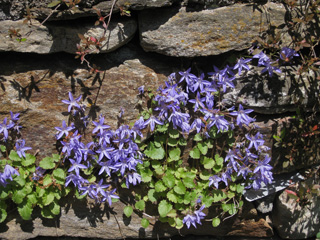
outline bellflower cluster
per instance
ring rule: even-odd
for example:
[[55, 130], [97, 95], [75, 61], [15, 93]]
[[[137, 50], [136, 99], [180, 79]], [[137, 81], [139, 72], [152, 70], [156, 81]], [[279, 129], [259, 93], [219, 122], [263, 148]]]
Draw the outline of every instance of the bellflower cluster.
[[[6, 146], [7, 152], [11, 151], [15, 143], [15, 149], [17, 153], [20, 158], [26, 157], [25, 152], [26, 151], [31, 149], [31, 147], [26, 147], [25, 144], [25, 140], [21, 139], [20, 136], [20, 130], [22, 127], [18, 125], [19, 117], [19, 113], [14, 114], [14, 113], [10, 111], [10, 118], [9, 120], [6, 116], [0, 125], [0, 145]], [[5, 187], [8, 183], [9, 180], [12, 181], [14, 175], [20, 175], [18, 171], [14, 168], [8, 164], [7, 163], [4, 167], [2, 174], [0, 171], [0, 185], [4, 186]]]
[[184, 225], [185, 223], [188, 229], [189, 229], [192, 224], [195, 228], [197, 228], [197, 224], [201, 225], [201, 220], [203, 220], [205, 218], [206, 214], [202, 212], [205, 207], [205, 205], [203, 205], [200, 207], [197, 206], [201, 205], [201, 200], [202, 199], [198, 198], [197, 203], [195, 206], [195, 208], [199, 208], [199, 209], [191, 211], [192, 212], [188, 214], [184, 217], [183, 222]]
[[8, 184], [8, 180], [12, 181], [13, 179], [12, 177], [15, 175], [20, 175], [19, 173], [16, 169], [11, 166], [7, 164], [4, 168], [4, 171], [1, 173], [0, 171], [0, 186], [1, 184], [4, 188]]
[[[110, 126], [106, 125], [104, 117], [100, 116], [98, 121], [92, 121], [93, 127], [92, 133], [93, 135], [93, 141], [86, 143], [82, 142], [82, 136], [77, 128], [76, 124], [77, 120], [80, 121], [88, 120], [84, 113], [85, 107], [79, 103], [81, 96], [75, 99], [69, 92], [69, 100], [63, 100], [62, 102], [68, 104], [68, 111], [72, 113], [74, 121], [70, 123], [70, 127], [66, 125], [65, 121], [62, 122], [62, 127], [56, 127], [57, 133], [57, 140], [60, 140], [62, 148], [61, 150], [64, 155], [64, 161], [68, 163], [69, 167], [65, 185], [73, 184], [78, 190], [81, 195], [87, 194], [98, 202], [108, 202], [110, 206], [113, 199], [120, 198], [115, 194], [116, 188], [112, 189], [112, 176], [117, 176], [124, 180], [128, 188], [131, 185], [136, 185], [141, 182], [141, 177], [136, 171], [137, 165], [142, 163], [142, 155], [139, 151], [138, 145], [134, 141], [138, 135], [142, 137], [141, 129], [148, 124], [153, 125], [152, 121], [145, 122], [140, 118], [131, 129], [128, 125], [122, 125], [114, 131], [110, 129]], [[85, 177], [84, 171], [90, 171], [91, 168], [97, 169], [100, 180], [96, 183], [89, 182]], [[87, 123], [82, 126], [88, 126]], [[109, 183], [111, 184], [104, 184], [104, 182]]]
[[[194, 132], [201, 133], [210, 139], [210, 131], [214, 131], [224, 133], [237, 127], [240, 128], [248, 127], [256, 120], [249, 116], [253, 111], [252, 109], [245, 109], [240, 103], [237, 111], [234, 107], [228, 108], [222, 104], [220, 99], [229, 88], [234, 88], [235, 74], [235, 69], [239, 76], [245, 71], [250, 70], [247, 64], [251, 59], [242, 60], [242, 57], [234, 67], [228, 66], [221, 70], [214, 66], [214, 72], [208, 73], [209, 79], [203, 74], [198, 77], [191, 73], [191, 69], [177, 74], [173, 73], [165, 84], [165, 87], [160, 87], [154, 99], [157, 104], [154, 108], [152, 116], [146, 120], [146, 125], [150, 124], [150, 130], [154, 131], [156, 125], [172, 124], [173, 128], [187, 134]], [[259, 131], [252, 135], [253, 130], [251, 134], [247, 133], [241, 144], [236, 144], [226, 151], [224, 159], [226, 169], [217, 175], [212, 175], [209, 179], [209, 185], [219, 190], [220, 184], [229, 185], [233, 175], [241, 176], [245, 179], [249, 178], [253, 184], [247, 185], [247, 188], [259, 189], [262, 182], [270, 184], [273, 178], [269, 161], [270, 159], [266, 153], [268, 147], [264, 146], [264, 141]], [[278, 69], [269, 66], [271, 62], [268, 56], [262, 52], [253, 58], [258, 58], [259, 64], [271, 69], [272, 70], [268, 70], [270, 75]], [[195, 216], [191, 214], [185, 217], [184, 222], [188, 226], [193, 225], [197, 222]], [[218, 96], [220, 105], [216, 106], [218, 101]], [[190, 109], [188, 104], [192, 104]]]

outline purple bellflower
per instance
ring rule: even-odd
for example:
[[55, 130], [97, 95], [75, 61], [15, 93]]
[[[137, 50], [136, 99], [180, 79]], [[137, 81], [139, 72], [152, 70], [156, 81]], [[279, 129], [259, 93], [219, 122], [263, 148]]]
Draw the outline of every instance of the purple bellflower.
[[26, 157], [25, 155], [25, 151], [32, 149], [31, 147], [25, 147], [25, 140], [21, 139], [23, 140], [20, 140], [16, 141], [15, 145], [17, 154], [18, 154], [20, 158], [25, 157]]
[[71, 112], [72, 108], [75, 107], [79, 109], [81, 109], [81, 107], [78, 103], [81, 99], [82, 95], [81, 94], [78, 98], [74, 99], [71, 92], [69, 92], [69, 100], [62, 100], [62, 102], [69, 105], [68, 108], [68, 112]]
[[68, 136], [69, 132], [70, 131], [74, 129], [74, 126], [73, 125], [69, 126], [68, 127], [63, 119], [62, 126], [63, 127], [55, 127], [56, 131], [57, 129], [58, 131], [56, 135], [57, 140], [63, 137], [63, 135]]
[[250, 59], [246, 59], [240, 58], [237, 63], [234, 67], [233, 69], [235, 70], [238, 69], [238, 74], [240, 77], [242, 70], [242, 68], [246, 69], [248, 72], [250, 69], [250, 67], [246, 64], [252, 60], [253, 59], [248, 58]]

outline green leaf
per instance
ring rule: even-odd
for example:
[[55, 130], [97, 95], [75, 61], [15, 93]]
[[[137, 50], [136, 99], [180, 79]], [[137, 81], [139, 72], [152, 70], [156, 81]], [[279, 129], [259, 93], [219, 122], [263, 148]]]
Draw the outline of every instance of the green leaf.
[[196, 141], [202, 141], [203, 140], [200, 134], [201, 133], [197, 133], [194, 137], [193, 140]]
[[84, 199], [85, 198], [87, 194], [80, 195], [79, 191], [77, 190], [76, 189], [75, 194], [76, 198], [80, 200]]
[[55, 166], [54, 159], [49, 157], [46, 157], [44, 158], [40, 161], [39, 166], [44, 169], [53, 169]]
[[142, 181], [145, 182], [150, 182], [152, 180], [153, 172], [152, 173], [151, 169], [148, 168], [148, 169], [141, 170], [140, 174], [142, 178]]
[[52, 212], [49, 206], [47, 206], [43, 208], [42, 207], [41, 214], [44, 218], [53, 219], [55, 216]]
[[17, 206], [18, 210], [19, 213], [22, 218], [22, 219], [26, 220], [30, 220], [31, 219], [31, 215], [33, 210], [32, 205], [29, 201], [25, 200], [24, 199], [23, 203], [22, 203]]
[[162, 124], [164, 125], [156, 125], [156, 130], [157, 132], [161, 132], [162, 133], [167, 131], [168, 127], [168, 125], [166, 124]]
[[212, 169], [215, 164], [215, 162], [212, 158], [204, 157], [203, 160], [203, 164], [205, 169]]
[[177, 213], [175, 209], [173, 209], [166, 215], [171, 218], [175, 218], [177, 215]]
[[179, 181], [174, 188], [174, 191], [178, 194], [184, 194], [186, 193], [186, 189], [184, 185], [181, 181]]
[[215, 161], [217, 165], [222, 166], [223, 166], [223, 163], [224, 159], [217, 154], [215, 156]]
[[176, 194], [175, 194], [173, 190], [172, 190], [168, 192], [167, 195], [168, 200], [174, 203], [177, 203], [178, 202], [178, 198]]
[[187, 143], [186, 139], [182, 137], [183, 138], [179, 138], [179, 140], [178, 144], [181, 146], [186, 146], [187, 144]]
[[163, 175], [164, 174], [164, 170], [162, 166], [158, 168], [154, 168], [156, 169], [154, 170], [157, 175]]
[[202, 201], [205, 206], [209, 208], [212, 204], [214, 200], [215, 199], [211, 196], [206, 196], [204, 197], [203, 197]]
[[22, 203], [24, 198], [25, 198], [26, 194], [24, 190], [22, 188], [21, 190], [17, 190], [13, 192], [12, 199], [16, 204], [18, 204]]
[[168, 173], [162, 178], [164, 179], [162, 179], [165, 185], [170, 188], [174, 187], [175, 183], [175, 178], [173, 174], [169, 173]]
[[49, 208], [52, 214], [57, 215], [59, 215], [61, 210], [61, 208], [57, 201], [52, 202], [49, 206]]
[[38, 195], [34, 192], [32, 193], [28, 195], [27, 194], [27, 198], [28, 202], [29, 202], [33, 205], [35, 205], [36, 204], [38, 200], [37, 201], [37, 196], [35, 195]]
[[181, 152], [180, 148], [175, 148], [169, 151], [169, 157], [173, 160], [175, 161], [180, 159], [180, 156]]
[[165, 144], [166, 140], [166, 136], [164, 135], [156, 135], [154, 139], [154, 143], [155, 147], [159, 148], [161, 147]]
[[51, 174], [50, 176], [49, 174], [45, 176], [43, 180], [43, 186], [47, 186], [51, 184], [52, 183], [52, 179]]
[[44, 206], [46, 206], [52, 203], [55, 197], [53, 192], [49, 192], [42, 197], [42, 202]]
[[243, 192], [245, 187], [240, 184], [237, 184], [237, 185], [236, 189], [237, 193], [241, 193], [242, 195]]
[[183, 221], [183, 220], [179, 218], [175, 218], [176, 226], [175, 227], [176, 229], [180, 229], [184, 226]]
[[23, 178], [22, 173], [20, 176], [16, 175], [13, 177], [13, 179], [18, 185], [22, 187], [25, 186], [26, 182], [27, 181]]
[[162, 147], [158, 148], [156, 148], [153, 142], [150, 142], [148, 145], [147, 149], [144, 152], [145, 155], [150, 158], [156, 160], [160, 160], [164, 158], [165, 154], [165, 152], [163, 148]]
[[125, 216], [129, 218], [132, 214], [133, 212], [133, 208], [130, 206], [126, 206], [123, 211], [124, 211], [124, 214], [127, 215]]
[[61, 0], [55, 0], [57, 1], [53, 1], [46, 6], [49, 8], [54, 7], [61, 3]]
[[36, 157], [32, 155], [27, 153], [26, 156], [26, 158], [22, 158], [22, 161], [21, 162], [23, 166], [29, 166], [35, 163]]
[[66, 176], [64, 171], [62, 170], [64, 169], [58, 168], [53, 171], [53, 175], [55, 179], [56, 183], [63, 185], [65, 184], [65, 180]]
[[145, 202], [142, 200], [139, 201], [135, 203], [135, 208], [141, 211], [144, 211], [145, 207]]
[[0, 201], [0, 223], [2, 223], [7, 217], [7, 213], [6, 208], [7, 210], [7, 206], [5, 202], [6, 201]]
[[225, 193], [222, 191], [217, 189], [213, 189], [215, 190], [212, 190], [212, 192], [215, 204], [217, 202], [219, 202], [227, 197]]
[[156, 200], [157, 202], [155, 189], [150, 189], [148, 192], [148, 197], [149, 201], [154, 202], [156, 202]]
[[60, 160], [60, 155], [58, 154], [52, 154], [52, 158], [54, 162], [58, 163]]
[[200, 172], [200, 179], [205, 180], [206, 181], [207, 179], [208, 181], [211, 175], [207, 170], [203, 170], [205, 171]]
[[9, 156], [10, 159], [14, 161], [20, 161], [21, 159], [17, 153], [18, 152], [16, 152], [13, 150], [11, 150]]
[[200, 159], [200, 150], [196, 147], [194, 148], [190, 151], [190, 157], [194, 159]]
[[177, 129], [169, 129], [169, 136], [172, 138], [176, 138], [174, 139], [179, 138], [180, 133], [179, 132]]
[[5, 152], [6, 150], [6, 146], [2, 145], [0, 145], [0, 150], [1, 152]]
[[168, 203], [166, 200], [162, 200], [159, 204], [158, 206], [158, 210], [160, 217], [166, 217], [169, 212], [170, 212], [172, 208], [172, 204]]
[[145, 219], [147, 218], [142, 218], [141, 221], [141, 225], [143, 228], [147, 228], [149, 225], [149, 220]]
[[166, 190], [167, 188], [161, 180], [160, 180], [156, 182], [155, 187], [155, 191], [158, 192], [162, 192]]
[[168, 139], [168, 145], [171, 146], [176, 146], [178, 143], [179, 139], [169, 138]]
[[213, 227], [215, 227], [219, 226], [221, 221], [220, 220], [220, 219], [216, 217], [217, 218], [213, 218], [212, 223]]
[[198, 148], [203, 155], [206, 155], [208, 151], [208, 146], [203, 142], [199, 142], [197, 145]]
[[2, 200], [6, 199], [9, 195], [10, 193], [10, 189], [6, 187], [5, 189], [3, 186], [0, 186], [0, 199], [0, 203], [2, 202], [1, 199]]
[[185, 187], [190, 188], [194, 188], [195, 186], [195, 182], [194, 184], [193, 178], [185, 178], [184, 177], [183, 182], [185, 186]]

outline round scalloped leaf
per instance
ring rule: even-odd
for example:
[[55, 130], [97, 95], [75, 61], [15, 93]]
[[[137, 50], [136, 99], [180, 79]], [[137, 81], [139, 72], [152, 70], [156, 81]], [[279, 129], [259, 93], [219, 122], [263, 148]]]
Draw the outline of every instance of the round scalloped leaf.
[[55, 179], [56, 183], [64, 185], [66, 176], [65, 172], [62, 170], [64, 169], [58, 168], [53, 171], [53, 175]]
[[148, 197], [149, 201], [154, 202], [158, 201], [157, 200], [156, 197], [156, 193], [155, 189], [150, 189], [148, 192]]
[[149, 225], [149, 220], [145, 218], [142, 218], [141, 221], [141, 225], [143, 228], [147, 228]]
[[205, 169], [212, 169], [215, 164], [215, 162], [212, 158], [204, 157], [203, 160], [203, 164]]
[[176, 229], [180, 229], [183, 228], [184, 224], [183, 225], [183, 220], [179, 218], [175, 218], [176, 226], [175, 227]]
[[193, 140], [196, 141], [202, 141], [203, 140], [200, 134], [201, 133], [197, 133], [194, 137]]
[[212, 223], [213, 227], [216, 227], [220, 225], [221, 220], [220, 219], [216, 217], [217, 218], [213, 218]]
[[61, 210], [61, 208], [57, 201], [53, 201], [55, 202], [52, 202], [49, 206], [51, 213], [55, 215], [59, 215]]
[[54, 159], [49, 157], [46, 157], [44, 158], [40, 161], [39, 166], [40, 167], [44, 169], [51, 169], [55, 168], [55, 166]]
[[184, 185], [181, 181], [179, 181], [174, 188], [174, 191], [178, 194], [184, 194], [186, 193], [186, 189]]
[[142, 178], [142, 181], [145, 182], [150, 182], [152, 180], [153, 172], [152, 173], [151, 169], [147, 168], [149, 169], [145, 169], [141, 170], [140, 174]]
[[161, 147], [157, 148], [152, 142], [150, 142], [147, 148], [144, 152], [145, 155], [150, 158], [156, 160], [160, 160], [164, 158], [165, 154], [165, 150]]
[[187, 143], [186, 139], [182, 137], [183, 138], [179, 138], [179, 140], [178, 144], [181, 146], [186, 146], [187, 144]]
[[222, 166], [223, 166], [223, 161], [225, 160], [221, 157], [219, 156], [221, 155], [216, 154], [215, 157], [215, 161], [217, 165]]
[[209, 179], [211, 175], [207, 170], [203, 170], [205, 171], [200, 172], [200, 179], [205, 180], [205, 181], [209, 180]]
[[135, 203], [135, 208], [139, 210], [144, 211], [145, 207], [145, 202], [142, 200], [139, 201]]
[[203, 155], [206, 155], [208, 151], [208, 145], [207, 147], [206, 143], [203, 142], [199, 142], [197, 145], [198, 148]]
[[181, 149], [179, 148], [175, 148], [169, 151], [169, 156], [172, 160], [176, 161], [180, 159]]
[[166, 173], [166, 175], [162, 178], [164, 179], [162, 179], [165, 185], [170, 188], [174, 187], [175, 183], [175, 179], [174, 175], [170, 173]]
[[123, 211], [125, 215], [125, 216], [129, 218], [132, 214], [133, 212], [133, 208], [130, 206], [126, 206]]
[[12, 150], [11, 150], [9, 155], [9, 159], [13, 160], [14, 161], [20, 161], [21, 159], [17, 153], [16, 151]]
[[176, 129], [169, 129], [169, 136], [172, 138], [179, 138], [179, 134], [180, 135], [178, 130]]
[[45, 194], [44, 195], [42, 198], [42, 202], [44, 206], [46, 206], [52, 203], [53, 202], [55, 197], [53, 192], [49, 192]]
[[160, 180], [156, 182], [155, 185], [155, 191], [158, 192], [162, 192], [166, 190], [167, 188], [161, 180]]
[[16, 202], [14, 203], [18, 204], [22, 203], [24, 198], [25, 198], [26, 194], [24, 190], [25, 189], [20, 189], [22, 190], [17, 190], [13, 192], [12, 198], [13, 202]]
[[168, 192], [167, 195], [168, 200], [174, 203], [177, 203], [178, 201], [178, 196], [175, 194], [173, 190], [172, 190]]
[[7, 210], [7, 206], [5, 202], [6, 201], [0, 201], [0, 223], [4, 221], [7, 217], [7, 213], [6, 208]]
[[168, 145], [171, 146], [176, 146], [178, 143], [179, 139], [169, 138], [168, 139]]
[[171, 204], [165, 200], [163, 200], [159, 203], [158, 208], [158, 210], [160, 217], [166, 217], [169, 212], [170, 212], [172, 208], [172, 204]]
[[193, 180], [193, 178], [185, 178], [184, 177], [183, 182], [185, 186], [185, 187], [190, 188], [195, 188], [195, 184]]
[[194, 159], [200, 159], [200, 154], [201, 156], [200, 151], [196, 146], [195, 148], [193, 148], [190, 152], [190, 157]]
[[23, 203], [22, 203], [17, 206], [18, 210], [19, 213], [22, 218], [22, 219], [26, 220], [30, 220], [31, 219], [31, 215], [33, 210], [31, 202], [30, 202], [26, 200], [24, 200]]
[[22, 158], [21, 160], [21, 164], [24, 166], [29, 166], [35, 163], [36, 157], [32, 155], [27, 153], [26, 156], [26, 158]]

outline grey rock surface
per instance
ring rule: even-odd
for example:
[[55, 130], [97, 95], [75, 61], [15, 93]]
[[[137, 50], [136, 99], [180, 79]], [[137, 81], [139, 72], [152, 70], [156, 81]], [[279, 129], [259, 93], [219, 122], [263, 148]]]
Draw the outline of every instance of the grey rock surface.
[[[180, 234], [184, 236], [192, 234], [198, 235], [221, 236], [245, 236], [265, 238], [273, 236], [273, 231], [267, 221], [254, 215], [255, 219], [251, 219], [247, 212], [238, 215], [223, 221], [219, 227], [213, 228], [210, 221], [204, 221], [202, 225], [199, 225], [197, 229], [193, 228], [188, 229], [185, 227], [179, 231], [168, 224], [162, 223], [155, 218], [149, 215], [140, 215], [133, 213], [131, 217], [127, 218], [123, 213], [123, 209], [126, 205], [121, 202], [112, 204], [112, 209], [102, 204], [98, 206], [89, 201], [80, 201], [73, 198], [66, 198], [62, 204], [61, 215], [57, 218], [50, 220], [42, 218], [38, 212], [33, 213], [33, 221], [24, 221], [19, 217], [17, 212], [12, 211], [8, 220], [0, 224], [0, 238], [4, 240], [25, 240], [40, 236], [55, 237], [75, 237], [109, 239], [116, 239], [137, 238], [142, 239], [149, 238], [172, 237]], [[141, 227], [140, 223], [143, 216], [150, 221], [150, 225], [145, 229]], [[251, 210], [250, 205], [248, 210]]]
[[143, 11], [139, 14], [139, 25], [141, 44], [145, 51], [152, 51], [170, 56], [181, 57], [190, 57], [216, 55], [233, 50], [242, 50], [250, 47], [253, 39], [259, 35], [259, 32], [267, 30], [270, 23], [276, 26], [278, 26], [284, 23], [285, 9], [281, 4], [269, 3], [257, 10], [253, 5], [237, 4], [231, 6], [199, 11], [188, 11], [185, 7]]
[[313, 237], [320, 231], [320, 201], [319, 197], [316, 197], [311, 200], [309, 204], [302, 206], [294, 199], [289, 197], [286, 191], [285, 191], [280, 194], [275, 203], [275, 207], [272, 215], [275, 227], [280, 237], [287, 239], [304, 239], [308, 238]]
[[297, 74], [298, 67], [281, 67], [282, 73], [278, 74], [274, 73], [270, 78], [268, 74], [262, 74], [260, 73], [263, 68], [251, 66], [251, 69], [247, 76], [239, 79], [235, 81], [236, 87], [223, 96], [229, 105], [233, 105], [237, 102], [240, 102], [248, 108], [254, 109], [255, 113], [268, 114], [277, 114], [289, 112], [295, 112], [297, 107], [297, 102], [298, 102], [307, 109], [311, 110], [318, 100], [320, 83], [316, 79], [319, 73], [312, 71], [302, 73], [301, 75]]
[[[85, 36], [92, 36], [100, 39], [103, 35], [104, 28], [101, 26], [94, 26], [94, 22], [84, 23], [71, 22], [67, 23], [47, 23], [45, 26], [40, 24], [37, 20], [32, 20], [32, 25], [23, 24], [23, 20], [15, 21], [8, 20], [6, 21], [2, 21], [0, 25], [0, 51], [8, 51], [32, 53], [44, 54], [58, 52], [75, 53], [77, 49], [76, 44], [80, 42], [79, 33]], [[130, 40], [136, 32], [137, 26], [136, 21], [132, 18], [124, 18], [117, 21], [112, 21], [106, 34], [106, 38], [102, 43], [101, 52], [110, 52], [122, 46]], [[9, 33], [9, 29], [20, 29], [18, 34], [21, 34], [21, 38], [25, 38], [27, 40], [21, 42], [16, 40], [15, 35], [11, 38]]]
[[[55, 7], [49, 8], [47, 7], [49, 3], [53, 2], [53, 0], [29, 0], [25, 1], [19, 0], [0, 0], [0, 20], [17, 20], [25, 18], [27, 11], [27, 7], [29, 8], [32, 15], [38, 19], [46, 19], [50, 15], [48, 21], [57, 20], [67, 20], [80, 18], [87, 17], [97, 17], [96, 10], [94, 9], [99, 9], [103, 15], [107, 15], [110, 11], [112, 6], [112, 1], [108, 0], [89, 0], [81, 1], [76, 7], [68, 9], [65, 5], [63, 5], [54, 11]], [[170, 6], [174, 4], [179, 2], [179, 0], [117, 0], [115, 5], [113, 9], [113, 13], [119, 13], [120, 7], [129, 10], [139, 10], [151, 8], [165, 7]]]

